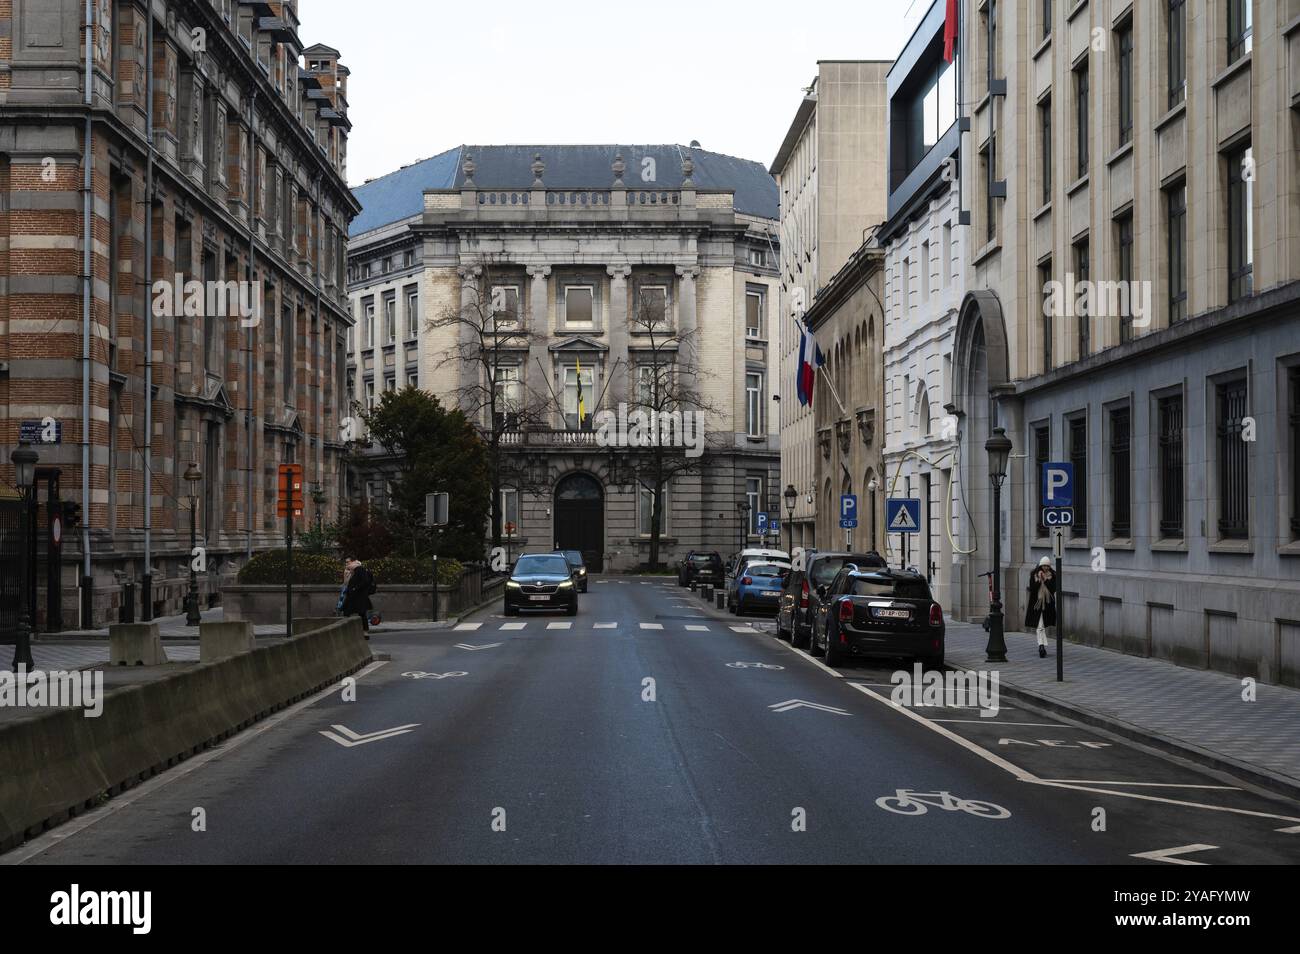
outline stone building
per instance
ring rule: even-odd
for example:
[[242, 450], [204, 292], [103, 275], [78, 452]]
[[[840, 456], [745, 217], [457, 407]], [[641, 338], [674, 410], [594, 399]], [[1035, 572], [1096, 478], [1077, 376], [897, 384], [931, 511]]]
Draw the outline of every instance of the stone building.
[[[1172, 0], [1155, 4], [1108, 0], [1053, 4], [988, 1], [963, 5], [963, 103], [973, 104], [964, 185], [970, 198], [969, 287], [957, 320], [951, 411], [960, 423], [964, 480], [974, 523], [989, 528], [986, 440], [992, 424], [1003, 425], [1015, 446], [1000, 529], [1009, 561], [1003, 576], [1010, 622], [1016, 624], [1028, 567], [1051, 550], [1037, 477], [1045, 460], [1071, 461], [1075, 472], [1075, 522], [1066, 539], [1064, 601], [1070, 636], [1123, 651], [1300, 685], [1300, 162], [1300, 0]], [[989, 565], [986, 553], [965, 567], [963, 604], [971, 608], [987, 599], [977, 573]]]
[[[594, 568], [623, 571], [647, 562], [654, 498], [620, 447], [610, 445], [599, 429], [600, 413], [635, 404], [660, 360], [674, 382], [690, 378], [699, 401], [684, 406], [702, 410], [708, 439], [698, 464], [671, 480], [660, 502], [664, 513], [660, 561], [670, 562], [694, 547], [731, 552], [756, 532], [756, 512], [777, 510], [779, 435], [771, 400], [776, 379], [777, 200], [775, 183], [760, 165], [691, 146], [462, 146], [362, 186], [357, 193], [365, 209], [354, 225], [349, 250], [356, 332], [349, 371], [357, 403], [370, 406], [381, 391], [413, 384], [469, 411], [486, 432], [498, 431], [518, 481], [499, 500], [501, 522], [515, 524], [514, 549], [581, 548]], [[381, 457], [358, 469], [356, 492], [382, 498], [387, 477]], [[478, 308], [487, 343], [466, 350], [468, 328], [457, 319]], [[483, 397], [494, 393], [500, 401], [496, 423]], [[495, 355], [490, 371], [477, 357], [489, 346]], [[654, 331], [639, 319], [654, 314]]]
[[[344, 277], [346, 233], [358, 206], [346, 186], [347, 72], [333, 48], [301, 46], [296, 2], [94, 0], [88, 37], [82, 0], [14, 0], [0, 4], [0, 468], [5, 468], [23, 423], [56, 422], [58, 442], [41, 444], [37, 629], [91, 627], [117, 621], [129, 582], [136, 619], [180, 611], [188, 581], [190, 494], [206, 563], [199, 580], [203, 605], [210, 603], [221, 580], [255, 551], [282, 544], [282, 522], [275, 520], [276, 465], [297, 461], [316, 495], [305, 518], [333, 511], [339, 501], [345, 334], [349, 321]], [[82, 526], [53, 546], [50, 498], [79, 505]], [[193, 462], [203, 477], [191, 488], [182, 476]]]
[[[824, 522], [819, 510], [823, 482], [815, 472], [820, 455], [815, 415], [818, 408], [800, 404], [794, 386], [801, 340], [796, 318], [814, 307], [825, 287], [862, 248], [870, 230], [884, 220], [886, 208], [886, 164], [885, 137], [887, 61], [821, 61], [769, 169], [780, 189], [782, 319], [780, 323], [782, 486], [793, 486], [798, 494], [792, 522], [794, 546], [826, 545], [816, 532]], [[837, 348], [836, 332], [822, 320], [828, 339], [820, 342], [824, 354]], [[879, 413], [880, 405], [873, 402], [864, 412]], [[878, 318], [875, 326], [877, 355], [880, 341]]]

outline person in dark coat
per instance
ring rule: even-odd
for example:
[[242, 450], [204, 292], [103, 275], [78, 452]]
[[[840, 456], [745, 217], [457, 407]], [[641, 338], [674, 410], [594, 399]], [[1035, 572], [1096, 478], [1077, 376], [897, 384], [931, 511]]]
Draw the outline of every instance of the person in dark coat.
[[359, 615], [363, 623], [363, 630], [368, 638], [370, 611], [372, 607], [370, 596], [375, 592], [376, 588], [372, 574], [359, 560], [351, 559], [347, 562], [347, 579], [342, 598], [342, 616]]
[[1044, 555], [1031, 574], [1027, 590], [1025, 625], [1026, 629], [1033, 629], [1036, 633], [1040, 659], [1047, 656], [1047, 627], [1056, 625], [1056, 600], [1055, 575], [1049, 558]]

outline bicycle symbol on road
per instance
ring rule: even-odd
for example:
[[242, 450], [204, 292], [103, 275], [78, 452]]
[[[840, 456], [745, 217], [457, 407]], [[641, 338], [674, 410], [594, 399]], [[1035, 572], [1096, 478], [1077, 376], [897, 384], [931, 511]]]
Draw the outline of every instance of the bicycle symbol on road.
[[1010, 817], [1009, 810], [989, 802], [958, 798], [945, 791], [930, 793], [920, 793], [904, 789], [898, 789], [895, 796], [885, 796], [877, 799], [876, 804], [881, 808], [898, 814], [909, 815], [921, 815], [927, 813], [927, 806], [941, 808], [946, 811], [962, 811], [982, 818], [1003, 819]]
[[726, 664], [729, 668], [746, 669], [754, 668], [758, 669], [775, 670], [779, 671], [785, 668], [783, 666], [761, 663], [735, 662]]
[[414, 679], [442, 679], [452, 677], [459, 677], [468, 675], [468, 672], [456, 671], [444, 673], [433, 673], [418, 671], [402, 673], [403, 676]]

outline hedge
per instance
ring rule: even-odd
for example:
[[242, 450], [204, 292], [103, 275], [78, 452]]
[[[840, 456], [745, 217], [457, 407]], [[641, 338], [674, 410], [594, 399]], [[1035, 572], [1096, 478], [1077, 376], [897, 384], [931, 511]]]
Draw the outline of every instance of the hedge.
[[[430, 584], [432, 577], [432, 559], [391, 556], [365, 563], [370, 570], [378, 586], [391, 585], [411, 585]], [[463, 566], [459, 561], [449, 558], [441, 558], [438, 562], [439, 585], [453, 585], [459, 581], [463, 571]]]
[[[308, 585], [342, 585], [343, 563], [338, 557], [294, 551], [293, 560], [294, 583]], [[240, 569], [237, 578], [238, 583], [246, 585], [265, 585], [282, 584], [286, 583], [287, 553], [284, 549], [264, 552], [256, 555]]]

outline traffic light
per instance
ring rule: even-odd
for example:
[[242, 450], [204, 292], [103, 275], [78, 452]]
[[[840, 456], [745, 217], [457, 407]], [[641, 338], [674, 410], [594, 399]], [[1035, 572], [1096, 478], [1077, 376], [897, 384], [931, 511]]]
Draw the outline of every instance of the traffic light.
[[74, 501], [61, 501], [63, 531], [65, 534], [74, 531], [79, 527], [81, 520], [81, 505]]

